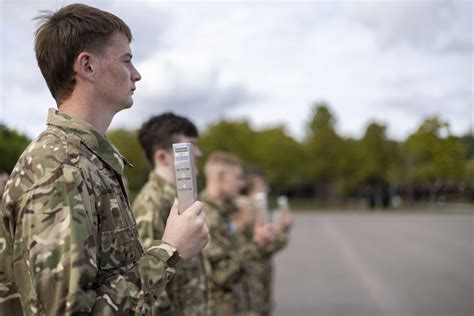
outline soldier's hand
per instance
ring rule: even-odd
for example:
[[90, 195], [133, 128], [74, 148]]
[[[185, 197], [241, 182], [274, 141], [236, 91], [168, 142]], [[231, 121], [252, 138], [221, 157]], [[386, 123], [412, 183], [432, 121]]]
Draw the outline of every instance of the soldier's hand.
[[284, 229], [288, 230], [292, 228], [293, 224], [294, 223], [293, 218], [290, 212], [289, 211], [285, 211], [282, 218], [281, 224], [283, 225]]
[[275, 237], [275, 230], [273, 225], [271, 224], [265, 224], [261, 225], [257, 224], [254, 229], [254, 235], [253, 239], [257, 244], [262, 245], [268, 244], [274, 241]]
[[209, 240], [209, 232], [205, 220], [205, 214], [203, 210], [203, 204], [198, 201], [194, 203], [180, 215], [178, 213], [178, 202], [176, 198], [170, 212], [166, 225], [162, 240], [170, 244], [176, 248], [182, 259], [186, 260], [191, 258], [196, 255], [205, 247]]

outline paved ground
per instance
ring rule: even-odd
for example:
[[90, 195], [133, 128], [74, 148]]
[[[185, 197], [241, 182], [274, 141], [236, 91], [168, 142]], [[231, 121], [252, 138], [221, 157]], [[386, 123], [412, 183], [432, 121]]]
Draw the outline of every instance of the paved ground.
[[296, 222], [289, 247], [275, 257], [275, 282], [276, 316], [297, 316], [301, 315], [332, 316], [445, 316], [474, 316], [474, 214], [396, 213], [342, 213], [296, 213]]

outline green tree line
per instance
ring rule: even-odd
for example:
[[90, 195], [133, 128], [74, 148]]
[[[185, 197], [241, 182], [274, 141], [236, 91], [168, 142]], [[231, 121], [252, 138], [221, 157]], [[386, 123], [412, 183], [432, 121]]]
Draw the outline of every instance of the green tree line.
[[[215, 150], [229, 151], [241, 157], [247, 166], [258, 165], [266, 170], [274, 194], [287, 194], [294, 197], [316, 198], [326, 202], [354, 197], [367, 199], [370, 206], [387, 206], [395, 197], [402, 197], [404, 201], [474, 201], [474, 139], [472, 132], [462, 136], [453, 135], [447, 122], [438, 117], [427, 117], [414, 132], [403, 141], [390, 140], [386, 134], [387, 126], [378, 122], [371, 122], [360, 139], [345, 137], [337, 132], [336, 119], [327, 103], [314, 104], [304, 139], [299, 141], [289, 135], [285, 127], [280, 125], [263, 129], [254, 129], [248, 121], [222, 120], [209, 125], [201, 133], [199, 143], [204, 155], [199, 161], [201, 171], [207, 157]], [[135, 130], [117, 129], [108, 133], [109, 138], [134, 166], [125, 170], [132, 198], [146, 181], [150, 167], [140, 147]], [[30, 141], [27, 137], [0, 124], [0, 168], [10, 173], [18, 157]], [[202, 172], [198, 180], [201, 188], [205, 181]]]

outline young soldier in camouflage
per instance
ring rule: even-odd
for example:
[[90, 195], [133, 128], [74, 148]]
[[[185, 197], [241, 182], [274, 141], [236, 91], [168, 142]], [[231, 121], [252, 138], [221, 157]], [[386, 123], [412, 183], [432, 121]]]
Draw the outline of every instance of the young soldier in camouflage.
[[73, 4], [41, 17], [42, 23], [36, 33], [35, 51], [39, 67], [58, 106], [58, 110], [51, 109], [48, 114], [47, 129], [34, 140], [21, 156], [6, 187], [1, 208], [0, 237], [0, 315], [62, 315], [81, 314], [102, 315], [147, 314], [156, 297], [160, 295], [181, 257], [188, 259], [201, 251], [208, 239], [201, 205], [195, 202], [182, 217], [177, 215], [177, 205], [173, 206], [162, 241], [153, 241], [145, 252], [138, 239], [138, 234], [121, 178], [124, 164], [129, 164], [104, 135], [114, 115], [133, 104], [132, 95], [140, 75], [131, 62], [132, 56], [129, 45], [131, 34], [127, 25], [115, 15], [84, 5]]
[[[136, 219], [140, 237], [143, 245], [147, 247], [154, 240], [162, 237], [169, 211], [177, 194], [172, 147], [172, 143], [188, 142], [193, 144], [194, 154], [196, 161], [202, 155], [197, 143], [198, 131], [194, 124], [185, 118], [168, 112], [154, 117], [145, 122], [139, 131], [139, 140], [153, 169], [150, 173], [148, 180], [136, 198], [132, 208]], [[177, 269], [175, 275], [166, 287], [166, 291], [154, 305], [153, 309], [156, 315], [204, 315], [207, 304], [207, 280], [205, 272], [203, 257], [199, 254], [187, 262], [183, 262]]]
[[[250, 197], [246, 196], [239, 196], [235, 201], [238, 211], [233, 216], [237, 231], [240, 232], [241, 243], [250, 244], [255, 243], [255, 236], [264, 233], [267, 237], [258, 248], [259, 252], [263, 252], [263, 248], [272, 242], [274, 237], [273, 226], [268, 224], [264, 225], [257, 223], [257, 215], [258, 211], [254, 203]], [[264, 284], [260, 277], [261, 273], [261, 259], [258, 255], [257, 257], [250, 258], [245, 262], [246, 272], [243, 280], [246, 292], [248, 293], [248, 316], [262, 316], [265, 312], [265, 301], [262, 294], [265, 293]]]
[[[273, 283], [273, 271], [272, 258], [274, 254], [286, 246], [288, 241], [288, 237], [293, 221], [289, 212], [285, 212], [280, 223], [265, 223], [265, 224], [274, 226], [272, 230], [275, 234], [272, 242], [266, 243], [263, 247], [259, 247], [260, 255], [251, 273], [253, 282], [250, 283], [249, 293], [253, 297], [254, 309], [258, 310], [261, 316], [271, 315], [273, 307], [272, 289]], [[267, 195], [269, 191], [265, 173], [262, 169], [255, 167], [247, 170], [246, 183], [246, 193], [251, 200], [255, 200], [256, 193], [263, 193]], [[260, 225], [264, 222], [260, 212], [257, 212], [256, 225]]]
[[232, 219], [232, 215], [237, 209], [233, 202], [243, 185], [242, 168], [240, 160], [234, 155], [223, 152], [214, 152], [208, 159], [205, 166], [206, 184], [206, 190], [200, 195], [206, 214], [206, 219], [210, 234], [210, 241], [203, 252], [206, 262], [206, 269], [208, 277], [209, 300], [208, 305], [208, 315], [239, 315], [248, 313], [248, 299], [245, 284], [246, 263], [258, 256], [257, 244], [262, 241], [256, 239], [256, 243], [243, 243]]

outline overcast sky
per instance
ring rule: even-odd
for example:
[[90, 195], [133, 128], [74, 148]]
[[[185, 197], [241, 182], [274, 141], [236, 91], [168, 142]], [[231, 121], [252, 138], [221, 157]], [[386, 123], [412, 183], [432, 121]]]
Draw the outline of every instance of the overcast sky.
[[[323, 1], [283, 2], [267, 1], [249, 2], [225, 1], [216, 2], [190, 1], [184, 2], [122, 1], [83, 1], [118, 15], [131, 27], [134, 37], [132, 44], [135, 64], [143, 77], [137, 85], [132, 109], [121, 112], [114, 119], [111, 128], [123, 127], [136, 128], [151, 115], [166, 111], [172, 111], [190, 117], [201, 128], [221, 118], [248, 119], [256, 129], [283, 123], [292, 135], [301, 139], [313, 104], [319, 101], [328, 103], [337, 119], [337, 130], [345, 136], [361, 137], [368, 123], [375, 120], [388, 126], [388, 136], [401, 140], [414, 131], [425, 117], [436, 114], [449, 122], [455, 134], [465, 134], [473, 123], [473, 5], [471, 1]], [[10, 1], [1, 0], [0, 45], [0, 122], [34, 137], [44, 129], [47, 109], [55, 106], [35, 61], [33, 45], [36, 22], [31, 20], [42, 10], [55, 10], [71, 1]]]

